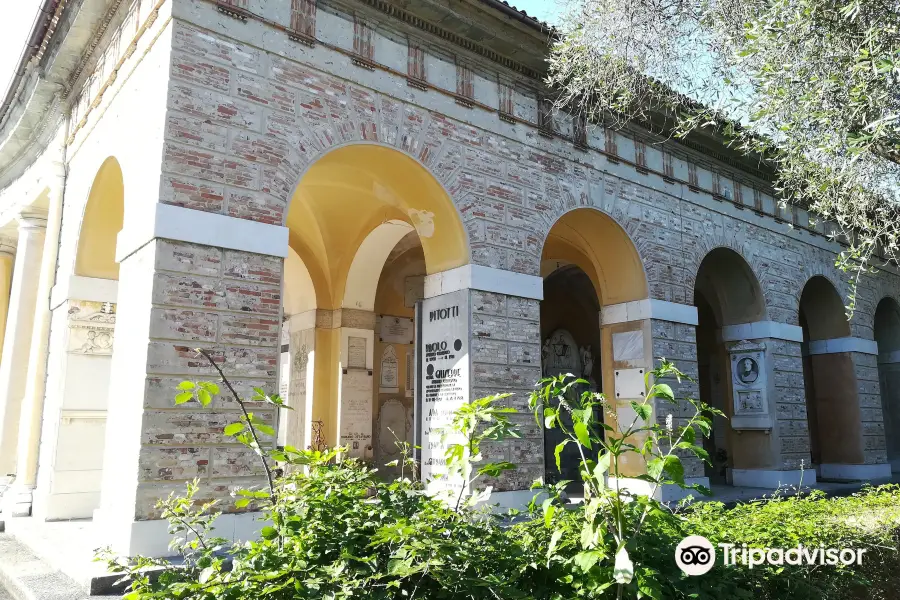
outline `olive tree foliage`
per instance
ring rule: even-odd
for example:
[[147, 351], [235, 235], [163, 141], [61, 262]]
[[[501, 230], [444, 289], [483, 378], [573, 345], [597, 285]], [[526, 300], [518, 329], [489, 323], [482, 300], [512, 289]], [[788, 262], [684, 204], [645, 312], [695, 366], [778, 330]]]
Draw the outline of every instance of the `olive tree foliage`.
[[799, 205], [836, 224], [847, 245], [836, 263], [852, 275], [854, 290], [861, 274], [879, 265], [880, 258], [897, 259], [900, 252], [900, 222], [897, 211], [900, 189], [900, 1], [887, 0], [569, 0], [550, 57], [548, 83], [559, 92], [558, 106], [583, 113], [591, 121], [618, 128], [628, 123], [656, 124], [657, 132], [682, 136], [702, 127], [717, 130], [742, 152], [768, 162], [777, 172], [775, 186], [783, 201]]

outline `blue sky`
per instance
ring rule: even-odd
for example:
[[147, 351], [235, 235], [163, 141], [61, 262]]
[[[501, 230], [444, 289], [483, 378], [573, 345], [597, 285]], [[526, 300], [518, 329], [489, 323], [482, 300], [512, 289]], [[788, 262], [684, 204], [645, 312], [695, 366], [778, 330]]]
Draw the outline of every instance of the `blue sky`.
[[557, 0], [506, 0], [509, 4], [514, 6], [520, 10], [525, 10], [529, 15], [550, 23], [555, 22], [556, 18], [559, 14], [560, 10], [560, 6]]

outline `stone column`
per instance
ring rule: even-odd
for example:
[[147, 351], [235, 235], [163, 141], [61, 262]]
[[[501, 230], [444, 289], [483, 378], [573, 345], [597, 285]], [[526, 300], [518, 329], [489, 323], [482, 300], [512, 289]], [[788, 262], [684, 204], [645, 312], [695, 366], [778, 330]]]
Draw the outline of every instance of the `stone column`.
[[[367, 460], [373, 458], [372, 437], [374, 380], [373, 375], [375, 314], [370, 311], [343, 308], [334, 310], [319, 309], [315, 311], [314, 343], [316, 347], [314, 400], [312, 406], [312, 420], [322, 424], [323, 442], [332, 447], [340, 445], [348, 448], [348, 456]], [[304, 339], [310, 340], [309, 334], [304, 334]]]
[[[631, 406], [631, 400], [640, 401], [646, 392], [644, 375], [657, 366], [657, 359], [664, 356], [692, 378], [697, 379], [697, 358], [695, 329], [698, 321], [696, 307], [653, 299], [603, 306], [601, 312], [601, 328], [603, 343], [601, 358], [603, 367], [604, 393], [615, 407], [619, 431], [625, 431], [638, 417]], [[673, 425], [683, 425], [692, 412], [692, 407], [682, 399], [699, 396], [696, 384], [685, 382], [666, 381], [672, 388], [678, 403], [655, 402], [653, 418], [663, 426], [671, 415]], [[635, 454], [625, 455], [620, 465], [620, 479], [610, 476], [610, 483], [640, 494], [650, 494], [650, 485], [633, 477], [646, 473], [646, 465], [641, 457]], [[709, 486], [709, 480], [705, 475], [702, 461], [687, 453], [682, 453], [686, 483]], [[663, 501], [677, 501], [687, 494], [678, 486], [663, 486], [657, 490], [656, 497]]]
[[3, 349], [3, 359], [0, 365], [0, 475], [11, 474], [15, 468], [21, 404], [25, 390], [33, 328], [36, 301], [46, 224], [45, 216], [28, 214], [18, 217], [18, 239]]
[[[281, 327], [283, 260], [288, 251], [286, 228], [159, 204], [155, 222], [148, 229], [122, 230], [117, 249], [120, 266], [117, 313], [100, 505], [94, 520], [101, 541], [126, 554], [167, 555], [170, 536], [155, 504], [158, 498], [185, 491], [185, 481], [200, 478], [199, 499], [221, 498], [220, 508], [224, 513], [217, 523], [217, 533], [233, 539], [248, 539], [258, 534], [261, 525], [252, 509], [237, 509], [230, 495], [233, 489], [265, 484], [256, 455], [222, 434], [225, 426], [239, 419], [240, 409], [225, 390], [206, 408], [194, 402], [174, 405], [176, 386], [183, 380], [216, 380], [215, 370], [194, 349], [200, 347], [210, 350], [241, 396], [251, 399], [254, 386], [275, 392]], [[251, 407], [257, 417], [273, 425], [277, 414], [265, 404]], [[274, 444], [275, 440], [263, 434], [263, 443]]]
[[62, 218], [63, 193], [65, 188], [65, 165], [60, 162], [54, 164], [57, 182], [50, 194], [43, 251], [34, 307], [33, 326], [24, 393], [20, 415], [17, 449], [16, 479], [12, 490], [4, 497], [5, 511], [14, 516], [31, 515], [32, 495], [36, 482], [44, 401], [46, 390], [46, 381], [50, 331], [50, 295], [56, 279], [58, 251]]
[[800, 327], [771, 321], [762, 321], [726, 326], [722, 329], [721, 336], [727, 350], [734, 352], [743, 347], [762, 348], [759, 378], [765, 383], [761, 406], [740, 408], [733, 397], [733, 378], [730, 371], [728, 379], [731, 447], [733, 466], [731, 474], [733, 485], [774, 489], [784, 485], [813, 485], [816, 481], [816, 472], [810, 468], [809, 438], [807, 432], [803, 374], [800, 347], [803, 335]]
[[15, 258], [16, 241], [8, 238], [0, 238], [0, 361], [2, 361], [2, 349], [8, 316], [11, 288]]
[[851, 337], [808, 342], [807, 350], [812, 362], [817, 405], [817, 420], [821, 450], [820, 476], [824, 479], [871, 479], [891, 477], [891, 468], [887, 460], [884, 433], [884, 423], [878, 387], [877, 357], [879, 349], [874, 341]]

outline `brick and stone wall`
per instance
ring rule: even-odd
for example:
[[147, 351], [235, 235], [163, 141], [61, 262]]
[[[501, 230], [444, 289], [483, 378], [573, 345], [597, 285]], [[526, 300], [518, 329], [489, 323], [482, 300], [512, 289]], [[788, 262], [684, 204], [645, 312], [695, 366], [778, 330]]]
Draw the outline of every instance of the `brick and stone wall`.
[[528, 489], [532, 482], [544, 475], [543, 431], [535, 426], [535, 421], [528, 408], [528, 396], [541, 376], [541, 362], [540, 317], [538, 301], [502, 294], [473, 291], [471, 300], [472, 314], [471, 350], [472, 372], [472, 399], [503, 393], [513, 393], [504, 403], [520, 412], [510, 419], [519, 425], [523, 437], [485, 446], [486, 459], [493, 461], [505, 460], [517, 465], [518, 469], [496, 481], [487, 481], [498, 491]]

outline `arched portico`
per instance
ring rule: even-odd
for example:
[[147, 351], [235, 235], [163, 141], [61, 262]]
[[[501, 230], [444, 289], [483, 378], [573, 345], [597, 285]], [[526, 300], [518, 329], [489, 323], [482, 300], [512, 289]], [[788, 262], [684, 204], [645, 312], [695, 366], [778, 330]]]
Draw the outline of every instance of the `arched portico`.
[[116, 315], [119, 265], [116, 260], [117, 237], [124, 224], [124, 182], [118, 161], [111, 156], [103, 162], [93, 179], [79, 226], [74, 256], [74, 272], [58, 277], [51, 299], [51, 334], [45, 401], [43, 411], [44, 418], [33, 511], [36, 517], [49, 520], [91, 517], [99, 505], [106, 431], [106, 423]]
[[[800, 298], [798, 318], [803, 331], [805, 347], [803, 367], [812, 462], [822, 479], [871, 479], [890, 475], [890, 467], [869, 447], [876, 441], [883, 445], [883, 430], [877, 431], [872, 425], [881, 423], [881, 411], [864, 410], [861, 405], [867, 391], [861, 387], [869, 371], [874, 372], [879, 347], [872, 341], [853, 337], [845, 311], [844, 302], [832, 283], [824, 276], [814, 276], [806, 282]], [[873, 382], [868, 386], [876, 389]]]
[[[635, 419], [629, 401], [643, 396], [643, 373], [654, 365], [647, 279], [638, 250], [626, 231], [610, 216], [594, 208], [584, 207], [565, 212], [550, 228], [541, 254], [541, 274], [544, 279], [544, 300], [541, 306], [541, 326], [543, 375], [548, 376], [570, 372], [589, 381], [594, 389], [602, 392], [610, 399], [614, 414], [601, 416], [607, 420], [618, 420], [623, 430]], [[545, 433], [545, 468], [549, 477], [558, 477], [553, 450], [559, 441], [551, 433]], [[638, 456], [625, 456], [623, 463], [623, 474], [629, 476], [643, 473], [644, 466]], [[562, 458], [577, 465], [577, 452]], [[564, 466], [563, 478], [570, 479], [571, 469]]]
[[[399, 385], [381, 385], [401, 372], [392, 361], [406, 361], [413, 340], [385, 342], [386, 335], [375, 338], [380, 329], [380, 317], [399, 319], [411, 330], [413, 305], [387, 306], [376, 312], [376, 298], [381, 287], [396, 285], [387, 272], [392, 254], [404, 238], [411, 237], [422, 256], [422, 272], [402, 277], [418, 276], [413, 302], [422, 299], [425, 275], [451, 270], [469, 264], [468, 236], [455, 206], [439, 182], [421, 164], [398, 150], [375, 144], [354, 144], [334, 149], [313, 163], [299, 181], [286, 216], [292, 249], [285, 275], [285, 305], [291, 328], [291, 352], [301, 352], [304, 345], [315, 347], [310, 419], [321, 433], [320, 441], [332, 445], [340, 443], [350, 448], [351, 455], [372, 459], [375, 452], [374, 432], [382, 395], [402, 392]], [[313, 443], [310, 422], [300, 428], [308, 433], [299, 441], [292, 432], [283, 437], [285, 442], [296, 446]], [[307, 310], [314, 310], [314, 317], [301, 318], [289, 304], [305, 296], [316, 295], [301, 302]], [[292, 371], [290, 389], [295, 390], [293, 379], [300, 374]], [[304, 286], [294, 286], [296, 277], [303, 279]], [[290, 264], [303, 265], [302, 274]], [[381, 359], [385, 351], [390, 354], [387, 363]], [[307, 342], [293, 340], [298, 335]]]
[[706, 443], [713, 465], [705, 467], [712, 481], [737, 485], [773, 489], [782, 485], [810, 484], [815, 482], [815, 474], [803, 473], [803, 465], [810, 462], [805, 408], [794, 400], [802, 393], [800, 327], [770, 320], [763, 287], [751, 265], [739, 251], [731, 247], [718, 247], [710, 250], [700, 263], [694, 289], [694, 302], [698, 311], [697, 344], [699, 399], [724, 412], [725, 418], [714, 418], [713, 436]]
[[877, 304], [874, 321], [874, 332], [875, 340], [878, 345], [878, 371], [882, 413], [883, 417], [886, 457], [894, 472], [900, 471], [900, 304], [894, 298], [886, 297]]

